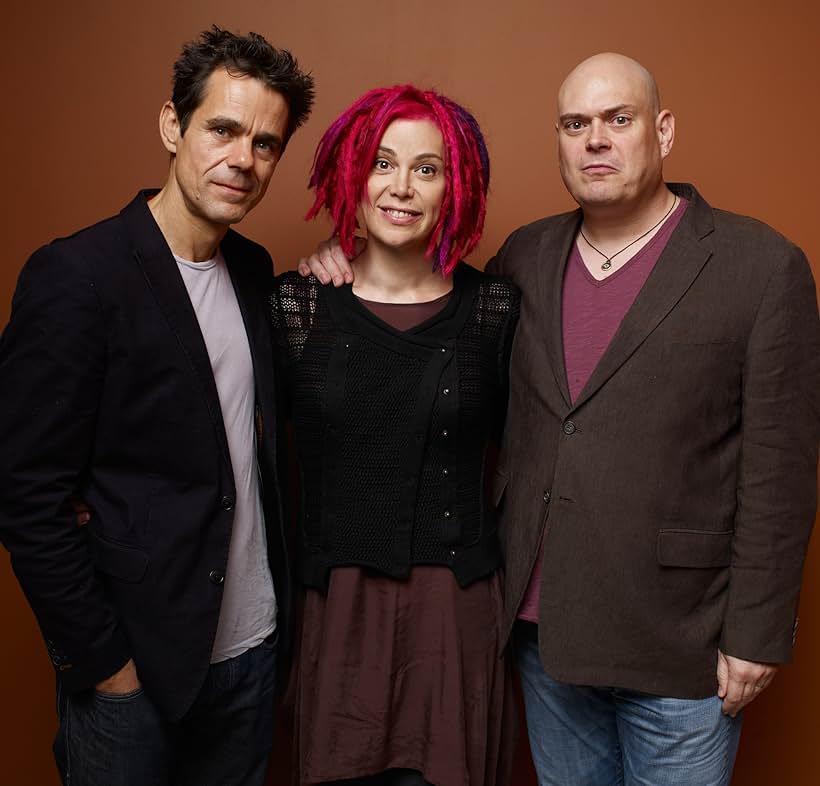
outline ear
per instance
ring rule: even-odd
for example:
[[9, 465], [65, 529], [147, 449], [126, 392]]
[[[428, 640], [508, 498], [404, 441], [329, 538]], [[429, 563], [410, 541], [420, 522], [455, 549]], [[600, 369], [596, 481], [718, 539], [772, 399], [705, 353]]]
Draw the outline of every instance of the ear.
[[659, 146], [662, 158], [666, 158], [670, 153], [674, 143], [675, 133], [675, 118], [669, 110], [662, 110], [658, 115], [656, 119], [656, 131], [658, 138]]
[[159, 117], [159, 128], [160, 134], [163, 144], [168, 152], [172, 155], [176, 154], [178, 140], [181, 136], [181, 132], [179, 120], [174, 106], [171, 101], [166, 101], [162, 106]]

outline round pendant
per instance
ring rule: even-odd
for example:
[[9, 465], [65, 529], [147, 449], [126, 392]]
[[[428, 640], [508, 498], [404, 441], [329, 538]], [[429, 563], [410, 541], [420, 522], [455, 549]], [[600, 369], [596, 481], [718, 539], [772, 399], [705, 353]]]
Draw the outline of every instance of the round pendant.
[[601, 266], [601, 270], [605, 271], [610, 269], [612, 267], [612, 263], [610, 259], [607, 259]]

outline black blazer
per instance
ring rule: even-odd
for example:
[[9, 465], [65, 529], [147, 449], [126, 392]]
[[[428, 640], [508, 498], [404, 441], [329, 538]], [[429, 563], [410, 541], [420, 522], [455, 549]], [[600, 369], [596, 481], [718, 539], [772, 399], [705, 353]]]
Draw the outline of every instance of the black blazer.
[[561, 297], [564, 267], [582, 217], [579, 211], [537, 221], [514, 232], [487, 270], [510, 277], [522, 290], [521, 314], [511, 359], [510, 400], [494, 493], [502, 506], [501, 535], [505, 569], [505, 631], [511, 630], [543, 534], [540, 656], [545, 669], [555, 679], [569, 683], [623, 687], [659, 695], [695, 698], [715, 694], [717, 649], [747, 660], [781, 662], [790, 658], [803, 561], [816, 510], [820, 390], [820, 323], [811, 271], [801, 250], [758, 221], [711, 208], [690, 185], [671, 185], [691, 203], [654, 268], [576, 401], [570, 403], [562, 342]]
[[[11, 318], [0, 343], [0, 538], [11, 553], [13, 567], [37, 617], [62, 684], [70, 691], [85, 689], [115, 672], [132, 656], [148, 695], [171, 720], [180, 717], [189, 708], [206, 674], [218, 619], [233, 519], [234, 482], [219, 401], [205, 344], [177, 265], [148, 208], [145, 193], [140, 193], [119, 215], [39, 249], [23, 268], [14, 298]], [[230, 230], [221, 244], [247, 330], [253, 360], [257, 403], [257, 435], [269, 554], [279, 609], [280, 651], [287, 652], [289, 640], [290, 579], [283, 534], [278, 466], [279, 443], [271, 340], [265, 302], [273, 273], [266, 250]], [[70, 499], [73, 494], [88, 502], [93, 514], [87, 527], [78, 527]]]

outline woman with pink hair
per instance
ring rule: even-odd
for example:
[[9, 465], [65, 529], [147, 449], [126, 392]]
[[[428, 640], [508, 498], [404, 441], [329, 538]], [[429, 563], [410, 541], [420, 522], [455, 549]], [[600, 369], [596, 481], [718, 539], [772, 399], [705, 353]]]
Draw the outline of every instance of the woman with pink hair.
[[300, 579], [305, 588], [303, 627], [298, 658], [296, 744], [300, 783], [490, 786], [506, 782], [512, 752], [509, 731], [513, 720], [507, 663], [500, 656], [502, 599], [493, 501], [485, 499], [486, 455], [502, 423], [506, 403], [509, 350], [518, 313], [518, 293], [511, 284], [479, 272], [459, 260], [476, 246], [483, 226], [489, 173], [487, 150], [477, 122], [467, 110], [436, 92], [399, 86], [368, 91], [341, 114], [319, 142], [310, 183], [316, 194], [309, 218], [326, 209], [343, 249], [352, 256], [355, 232], [367, 233], [366, 249], [354, 260], [355, 283], [336, 289], [289, 272], [276, 279], [272, 302], [280, 372], [290, 400], [300, 471]]

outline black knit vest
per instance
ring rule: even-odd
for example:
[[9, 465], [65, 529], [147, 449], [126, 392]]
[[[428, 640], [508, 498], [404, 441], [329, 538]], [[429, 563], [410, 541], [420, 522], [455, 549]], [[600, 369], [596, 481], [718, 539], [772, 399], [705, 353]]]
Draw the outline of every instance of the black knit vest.
[[276, 279], [271, 303], [282, 379], [287, 387], [299, 461], [301, 493], [301, 578], [306, 585], [326, 589], [330, 567], [358, 564], [400, 579], [407, 576], [413, 564], [449, 565], [462, 586], [496, 570], [500, 560], [493, 512], [484, 506], [484, 471], [487, 447], [500, 428], [506, 405], [509, 352], [520, 300], [514, 285], [461, 264], [455, 271], [453, 293], [442, 311], [409, 331], [397, 331], [364, 308], [349, 287], [324, 287], [314, 278], [287, 272]]

